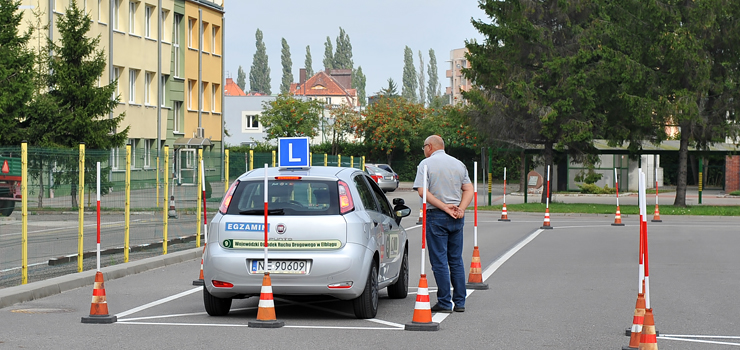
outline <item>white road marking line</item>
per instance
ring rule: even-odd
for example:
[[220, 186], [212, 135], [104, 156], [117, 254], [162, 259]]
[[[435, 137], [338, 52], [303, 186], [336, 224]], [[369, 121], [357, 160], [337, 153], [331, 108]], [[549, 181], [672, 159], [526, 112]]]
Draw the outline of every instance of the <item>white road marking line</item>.
[[[202, 323], [166, 323], [146, 322], [120, 321], [116, 324], [137, 325], [151, 325], [174, 326], [192, 326], [205, 327], [209, 326], [214, 327], [248, 327], [248, 324], [224, 324]], [[391, 328], [381, 327], [359, 327], [337, 326], [311, 326], [289, 325], [285, 325], [284, 328], [320, 329], [332, 329], [355, 330], [385, 330], [400, 331], [404, 330], [404, 326]]]
[[404, 329], [405, 327], [405, 325], [399, 324], [392, 322], [373, 318], [371, 319], [366, 319], [366, 321], [368, 321], [386, 325], [398, 328]]
[[118, 320], [118, 322], [127, 322], [145, 320], [159, 319], [164, 318], [177, 317], [192, 316], [205, 315], [208, 313], [206, 312], [198, 312], [196, 313], [174, 314], [167, 315], [163, 315], [151, 316], [141, 317], [127, 318], [122, 320]]
[[740, 343], [734, 343], [724, 342], [712, 341], [695, 339], [681, 338], [677, 338], [669, 337], [661, 335], [657, 338], [659, 339], [663, 339], [670, 340], [682, 341], [700, 343], [710, 344], [723, 345], [737, 346], [740, 347]]
[[531, 234], [508, 251], [495, 261], [482, 273], [482, 277], [484, 282], [501, 266], [516, 253], [535, 238], [542, 232], [545, 231], [542, 229], [538, 229]]
[[192, 294], [199, 291], [202, 291], [203, 287], [196, 287], [192, 289], [184, 292], [183, 292], [149, 303], [126, 311], [116, 314], [117, 318], [121, 318], [134, 313], [156, 306], [160, 305], [167, 302]]
[[667, 334], [663, 334], [659, 336], [661, 337], [680, 338], [704, 338], [725, 339], [740, 339], [740, 336], [726, 336], [704, 335], [681, 335]]

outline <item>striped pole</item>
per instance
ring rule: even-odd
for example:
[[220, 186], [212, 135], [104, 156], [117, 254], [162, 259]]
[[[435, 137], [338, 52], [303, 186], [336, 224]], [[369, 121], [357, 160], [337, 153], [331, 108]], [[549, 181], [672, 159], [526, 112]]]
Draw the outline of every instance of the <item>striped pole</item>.
[[645, 183], [642, 169], [640, 169], [638, 173], [638, 195], [640, 216], [639, 229], [639, 268], [638, 272], [639, 280], [639, 287], [638, 289], [640, 294], [644, 294], [645, 269], [644, 268], [644, 247], [645, 243], [644, 234], [644, 227], [643, 222], [646, 222], [646, 214]]
[[427, 207], [427, 174], [428, 168], [425, 163], [423, 170], [423, 186], [422, 209], [424, 214], [422, 220], [423, 218], [422, 227], [422, 234], [421, 269], [421, 275], [425, 277], [425, 249], [426, 237], [427, 217], [426, 213]]
[[549, 204], [550, 190], [550, 165], [548, 165], [547, 170], [547, 182], [546, 203], [546, 212], [545, 214], [543, 226], [541, 226], [541, 229], [552, 229], [552, 227], [550, 223]]
[[101, 207], [100, 202], [100, 162], [97, 162], [97, 193], [96, 197], [97, 203], [97, 257], [97, 271], [100, 272], [100, 254], [101, 256], [100, 238], [101, 222], [100, 211]]
[[200, 165], [202, 170], [201, 171], [202, 197], [203, 211], [203, 218], [204, 240], [204, 251], [207, 244], [208, 240], [207, 219], [206, 206], [206, 200], [205, 177], [205, 171], [203, 158], [201, 156]]

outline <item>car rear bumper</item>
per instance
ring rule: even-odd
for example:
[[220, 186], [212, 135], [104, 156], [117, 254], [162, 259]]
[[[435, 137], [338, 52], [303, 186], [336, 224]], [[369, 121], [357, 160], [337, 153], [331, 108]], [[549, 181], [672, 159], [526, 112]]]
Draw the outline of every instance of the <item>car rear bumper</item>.
[[[280, 251], [276, 250], [268, 252], [268, 259], [288, 259], [311, 260], [311, 267], [307, 274], [301, 275], [274, 273], [270, 275], [273, 294], [278, 295], [327, 295], [346, 300], [353, 299], [362, 294], [366, 282], [370, 264], [373, 260], [373, 252], [358, 244], [348, 243], [338, 250]], [[228, 298], [246, 295], [260, 295], [264, 274], [251, 274], [247, 265], [247, 260], [264, 259], [263, 250], [248, 250], [226, 249], [218, 244], [207, 244], [203, 267], [205, 285], [211, 295], [221, 298]], [[342, 289], [330, 289], [328, 285], [347, 281], [354, 282], [350, 288]], [[213, 280], [231, 283], [233, 288], [217, 288], [213, 286]]]

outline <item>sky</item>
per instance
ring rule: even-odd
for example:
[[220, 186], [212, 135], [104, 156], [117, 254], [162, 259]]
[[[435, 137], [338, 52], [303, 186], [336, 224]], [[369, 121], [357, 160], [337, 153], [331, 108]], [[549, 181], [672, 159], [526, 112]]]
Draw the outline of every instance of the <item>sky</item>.
[[294, 81], [299, 79], [299, 69], [304, 67], [307, 44], [310, 48], [314, 73], [323, 70], [324, 44], [328, 35], [335, 50], [340, 26], [351, 39], [354, 67], [361, 66], [366, 79], [366, 95], [370, 96], [388, 85], [387, 80], [392, 77], [401, 93], [405, 46], [409, 46], [414, 54], [414, 62], [418, 75], [419, 67], [418, 51], [424, 56], [426, 83], [428, 79], [429, 49], [434, 49], [437, 62], [437, 69], [443, 93], [450, 84], [446, 74], [449, 64], [451, 50], [465, 47], [465, 40], [482, 41], [482, 35], [471, 25], [471, 19], [490, 21], [478, 7], [478, 0], [380, 0], [362, 1], [318, 0], [272, 0], [264, 1], [226, 0], [225, 5], [225, 64], [226, 76], [236, 80], [239, 65], [247, 75], [246, 84], [249, 89], [249, 73], [256, 47], [255, 33], [258, 28], [263, 32], [271, 73], [272, 94], [278, 94], [282, 78], [281, 39], [285, 38], [290, 48]]

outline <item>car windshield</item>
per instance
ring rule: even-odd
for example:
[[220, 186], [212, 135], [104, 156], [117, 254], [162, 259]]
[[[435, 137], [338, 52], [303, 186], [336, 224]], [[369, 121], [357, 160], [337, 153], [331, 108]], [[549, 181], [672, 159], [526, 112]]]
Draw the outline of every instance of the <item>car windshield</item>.
[[[290, 181], [274, 180], [268, 182], [268, 215], [339, 215], [339, 207], [337, 183], [332, 181], [312, 181], [294, 180]], [[240, 183], [235, 191], [230, 205], [226, 214], [243, 215], [264, 215], [264, 181], [245, 181]]]

